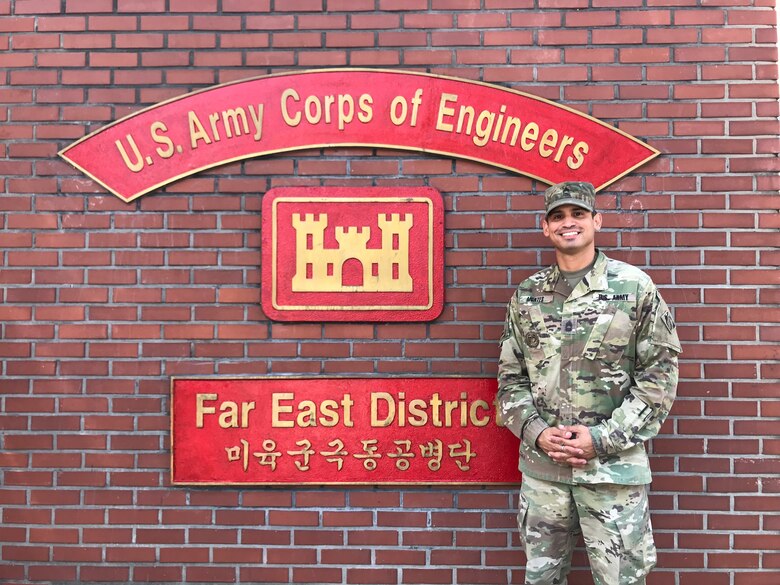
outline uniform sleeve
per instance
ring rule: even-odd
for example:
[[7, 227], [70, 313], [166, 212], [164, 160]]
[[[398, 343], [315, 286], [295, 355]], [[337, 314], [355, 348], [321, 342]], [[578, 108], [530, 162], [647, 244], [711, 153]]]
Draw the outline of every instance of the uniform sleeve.
[[504, 426], [530, 446], [535, 449], [538, 435], [549, 426], [538, 414], [533, 401], [528, 373], [522, 349], [519, 343], [521, 332], [517, 319], [518, 313], [516, 299], [514, 296], [508, 306], [504, 330], [501, 340], [498, 373], [498, 383], [497, 406], [499, 416]]
[[610, 418], [590, 429], [596, 453], [602, 458], [618, 453], [656, 436], [669, 413], [675, 398], [678, 380], [678, 358], [681, 348], [673, 318], [669, 309], [654, 287], [646, 296], [640, 311], [640, 319], [637, 325], [635, 366], [630, 390], [620, 407], [614, 410]]

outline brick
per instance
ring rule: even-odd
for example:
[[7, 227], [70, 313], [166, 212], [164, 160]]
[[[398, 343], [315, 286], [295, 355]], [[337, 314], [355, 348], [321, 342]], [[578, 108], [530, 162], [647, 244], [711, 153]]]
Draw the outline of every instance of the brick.
[[[774, 271], [779, 261], [768, 240], [779, 225], [776, 216], [776, 35], [769, 7], [697, 6], [692, 2], [635, 1], [531, 0], [344, 2], [305, 2], [290, 9], [242, 0], [209, 1], [195, 12], [182, 0], [171, 5], [153, 0], [95, 0], [14, 4], [14, 18], [0, 19], [0, 29], [14, 34], [0, 45], [15, 50], [0, 98], [0, 116], [12, 122], [0, 130], [0, 172], [6, 175], [2, 243], [6, 268], [1, 274], [4, 410], [24, 415], [0, 417], [7, 463], [44, 468], [4, 470], [11, 506], [67, 507], [66, 526], [35, 524], [9, 540], [22, 548], [47, 543], [51, 558], [31, 562], [13, 579], [75, 581], [84, 563], [99, 570], [86, 577], [101, 581], [193, 581], [193, 568], [218, 570], [216, 580], [272, 582], [453, 582], [499, 582], [517, 562], [517, 538], [506, 490], [496, 488], [495, 513], [485, 513], [481, 540], [469, 529], [424, 529], [382, 529], [418, 522], [417, 516], [394, 518], [402, 503], [439, 511], [444, 522], [471, 522], [450, 509], [449, 500], [467, 501], [463, 490], [413, 491], [328, 489], [335, 502], [300, 531], [276, 516], [276, 530], [245, 528], [264, 524], [267, 507], [294, 512], [293, 502], [316, 501], [317, 491], [190, 491], [167, 489], [163, 403], [169, 375], [255, 375], [299, 373], [314, 375], [495, 375], [495, 340], [501, 333], [505, 303], [516, 283], [553, 258], [537, 227], [541, 184], [472, 162], [365, 148], [323, 149], [236, 162], [176, 183], [127, 205], [55, 158], [57, 148], [108, 122], [185, 91], [278, 70], [312, 66], [426, 67], [431, 72], [493, 82], [551, 99], [607, 121], [632, 134], [651, 138], [664, 155], [607, 188], [598, 200], [610, 212], [599, 244], [649, 269], [673, 306], [685, 347], [680, 395], [662, 436], [653, 441], [654, 510], [694, 510], [656, 523], [661, 567], [653, 576], [660, 583], [691, 584], [706, 567], [734, 574], [733, 583], [758, 582], [780, 564], [760, 541], [735, 538], [778, 527], [769, 521], [778, 485], [769, 481], [780, 449], [763, 423], [777, 415], [777, 321]], [[259, 234], [261, 195], [272, 185], [325, 184], [432, 184], [445, 194], [447, 307], [433, 323], [270, 323], [260, 309]], [[97, 534], [74, 512], [83, 496], [85, 518], [109, 505], [108, 519], [149, 528], [164, 506], [163, 524], [196, 524], [195, 540], [236, 543], [241, 546], [132, 545], [133, 529]], [[283, 551], [314, 549], [330, 569], [235, 566], [259, 562], [257, 544]], [[456, 571], [429, 569], [420, 550], [397, 551], [401, 539], [406, 547], [436, 547], [435, 561], [460, 566]], [[587, 580], [586, 558], [578, 552], [575, 578]], [[318, 522], [347, 529], [324, 532]], [[455, 540], [468, 550], [452, 556]], [[11, 4], [0, 2], [0, 13], [10, 14]], [[80, 529], [86, 546], [73, 546]]]
[[15, 561], [22, 561], [45, 562], [49, 560], [49, 550], [47, 547], [35, 546], [4, 546], [3, 555], [4, 560]]
[[43, 0], [41, 3], [36, 0], [18, 0], [15, 7], [15, 14], [57, 14], [61, 12], [60, 2], [56, 0]]
[[65, 5], [65, 9], [66, 13], [84, 13], [107, 12], [111, 12], [113, 8], [111, 0], [66, 0]]

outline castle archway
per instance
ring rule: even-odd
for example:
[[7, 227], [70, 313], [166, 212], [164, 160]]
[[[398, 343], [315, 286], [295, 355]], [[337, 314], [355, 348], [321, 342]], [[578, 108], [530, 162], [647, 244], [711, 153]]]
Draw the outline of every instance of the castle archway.
[[364, 285], [364, 281], [363, 264], [358, 258], [349, 258], [342, 264], [342, 287], [352, 287], [356, 286], [361, 287]]

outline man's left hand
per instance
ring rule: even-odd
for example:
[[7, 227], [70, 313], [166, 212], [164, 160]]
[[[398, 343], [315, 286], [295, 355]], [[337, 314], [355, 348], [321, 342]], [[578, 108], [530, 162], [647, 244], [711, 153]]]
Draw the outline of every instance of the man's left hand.
[[555, 443], [563, 446], [562, 455], [567, 455], [565, 462], [575, 467], [581, 467], [587, 464], [588, 461], [596, 457], [596, 453], [591, 435], [588, 427], [581, 425], [572, 425], [570, 426], [560, 426], [561, 430], [567, 431], [571, 433], [571, 438], [566, 438], [559, 436], [555, 437]]

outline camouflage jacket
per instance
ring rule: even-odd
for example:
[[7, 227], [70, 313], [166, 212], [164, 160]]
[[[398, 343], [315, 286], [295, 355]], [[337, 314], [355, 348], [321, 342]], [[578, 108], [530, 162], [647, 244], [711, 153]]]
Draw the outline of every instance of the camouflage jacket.
[[[648, 275], [631, 265], [610, 259], [598, 250], [595, 264], [573, 290], [555, 265], [543, 270], [521, 283], [509, 303], [501, 345], [497, 402], [498, 414], [504, 425], [520, 438], [520, 470], [531, 477], [567, 483], [612, 483], [629, 485], [650, 483], [651, 475], [644, 442], [655, 436], [669, 413], [676, 394], [678, 375], [677, 357], [681, 349], [672, 315]], [[561, 424], [582, 424], [589, 427], [597, 455], [583, 469], [557, 463], [536, 447], [536, 439], [545, 428]]]

